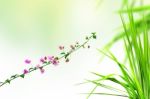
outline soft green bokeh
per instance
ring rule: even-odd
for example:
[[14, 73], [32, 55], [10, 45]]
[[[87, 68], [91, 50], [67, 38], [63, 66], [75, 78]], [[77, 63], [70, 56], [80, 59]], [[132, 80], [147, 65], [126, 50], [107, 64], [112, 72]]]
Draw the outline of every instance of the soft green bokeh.
[[24, 46], [28, 47], [32, 45], [34, 48], [34, 45], [42, 48], [45, 49], [48, 47], [52, 46], [53, 48], [53, 44], [57, 44], [54, 42], [57, 42], [64, 34], [62, 30], [62, 32], [58, 31], [60, 27], [60, 21], [64, 19], [64, 15], [68, 12], [68, 7], [70, 2], [67, 0], [61, 0], [61, 2], [58, 0], [0, 0], [0, 25], [1, 27], [4, 31], [0, 33], [5, 38], [15, 46], [19, 46], [20, 47]]
[[25, 51], [29, 49], [26, 48], [30, 48], [34, 50], [37, 49], [42, 52], [48, 52], [50, 49], [54, 54], [54, 49], [60, 44], [65, 44], [73, 38], [77, 39], [76, 38], [77, 36], [81, 36], [88, 33], [96, 31], [98, 27], [96, 26], [97, 16], [96, 18], [97, 12], [97, 2], [99, 5], [100, 1], [99, 0], [93, 1], [95, 0], [88, 0], [90, 1], [84, 0], [52, 0], [0, 0], [0, 25], [2, 32], [0, 32], [1, 36], [6, 39], [9, 43], [15, 47], [23, 48], [19, 50]]

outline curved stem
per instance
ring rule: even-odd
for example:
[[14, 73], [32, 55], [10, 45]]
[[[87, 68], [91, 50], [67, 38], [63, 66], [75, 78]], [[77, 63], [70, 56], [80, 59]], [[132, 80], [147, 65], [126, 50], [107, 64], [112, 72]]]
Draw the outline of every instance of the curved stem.
[[[21, 73], [23, 74], [16, 74], [12, 76], [8, 79], [7, 78], [4, 82], [0, 82], [0, 87], [1, 87], [6, 84], [9, 83], [10, 85], [10, 82], [20, 77], [23, 78], [24, 78], [24, 76], [30, 73], [39, 69], [40, 68], [34, 67], [32, 68], [30, 68], [28, 73], [27, 74]], [[94, 36], [96, 35], [92, 33], [92, 34], [89, 38], [88, 36], [88, 40], [87, 38], [85, 42], [74, 49], [70, 50], [72, 51], [67, 52], [68, 56], [74, 52], [80, 49], [80, 48], [85, 46], [93, 37]], [[51, 62], [49, 62], [45, 63], [45, 64], [40, 67], [43, 68], [51, 64]], [[62, 60], [61, 59], [66, 57], [66, 54], [62, 55], [64, 56], [58, 57], [58, 60]]]

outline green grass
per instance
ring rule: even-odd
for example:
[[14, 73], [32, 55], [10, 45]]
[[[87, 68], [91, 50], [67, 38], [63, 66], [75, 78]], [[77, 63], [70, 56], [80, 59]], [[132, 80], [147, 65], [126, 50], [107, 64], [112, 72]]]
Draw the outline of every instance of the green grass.
[[[119, 62], [119, 61], [112, 52], [106, 51], [109, 53], [105, 53], [99, 49], [97, 50], [101, 53], [102, 53], [116, 63], [119, 68], [121, 72], [121, 74], [113, 75], [115, 74], [103, 75], [99, 74], [101, 73], [92, 73], [95, 75], [99, 77], [99, 79], [93, 80], [88, 80], [86, 81], [95, 85], [94, 89], [89, 93], [87, 99], [92, 95], [96, 94], [103, 95], [108, 95], [115, 96], [126, 97], [129, 99], [150, 99], [150, 41], [149, 36], [150, 38], [149, 31], [149, 21], [147, 20], [150, 20], [149, 14], [145, 16], [142, 13], [142, 19], [139, 21], [135, 21], [134, 15], [134, 11], [138, 11], [137, 10], [133, 10], [127, 6], [127, 10], [125, 10], [125, 14], [127, 14], [129, 21], [129, 23], [127, 24], [124, 17], [124, 14], [120, 13], [120, 15], [122, 22], [124, 30], [124, 32], [123, 32], [113, 40], [109, 46], [115, 42], [117, 40], [122, 38], [124, 42], [125, 50], [126, 56], [127, 54], [126, 60], [127, 58], [127, 63], [123, 63]], [[110, 90], [118, 92], [118, 94], [108, 93], [99, 92], [95, 92], [95, 91], [98, 87], [102, 87], [107, 89]], [[117, 85], [123, 86], [122, 87], [124, 90], [117, 89], [116, 87], [104, 83], [102, 82], [106, 80], [116, 84]], [[147, 6], [146, 9], [148, 8]], [[144, 9], [143, 7], [142, 10]], [[108, 47], [107, 50], [109, 49]]]
[[[118, 41], [123, 39], [126, 35], [125, 36], [125, 31], [123, 31], [118, 33], [117, 32], [116, 36], [111, 39], [103, 48], [105, 50], [106, 50], [110, 49], [113, 45], [115, 43]], [[119, 10], [117, 13], [121, 13], [125, 14], [132, 11], [132, 12], [137, 13], [148, 11], [150, 11], [150, 5], [147, 5], [145, 6], [136, 7], [131, 9], [126, 10], [128, 9]], [[142, 26], [143, 22], [143, 18], [138, 18], [140, 19], [135, 20], [134, 24], [137, 29], [137, 33], [139, 34], [142, 33], [143, 29], [143, 24]], [[150, 12], [147, 12], [145, 16], [145, 23], [147, 27], [147, 30], [150, 30]], [[129, 24], [129, 22], [126, 26], [127, 31], [131, 31]]]

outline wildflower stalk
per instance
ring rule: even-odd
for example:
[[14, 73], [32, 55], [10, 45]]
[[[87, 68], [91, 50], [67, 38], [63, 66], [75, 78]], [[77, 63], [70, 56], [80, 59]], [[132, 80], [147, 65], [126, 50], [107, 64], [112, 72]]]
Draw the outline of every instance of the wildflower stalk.
[[[0, 87], [1, 87], [8, 83], [9, 85], [10, 83], [10, 82], [18, 78], [24, 78], [25, 76], [26, 75], [31, 73], [32, 72], [42, 68], [42, 69], [51, 64], [53, 63], [49, 61], [48, 62], [44, 62], [44, 64], [39, 67], [41, 68], [35, 67], [37, 66], [29, 68], [29, 71], [26, 73], [12, 75], [11, 77], [7, 79], [3, 82], [0, 82]], [[88, 37], [88, 40], [86, 37], [86, 41], [80, 45], [78, 44], [79, 45], [73, 48], [75, 49], [72, 49], [66, 53], [65, 52], [62, 56], [58, 57], [54, 57], [57, 58], [57, 62], [58, 61], [64, 58], [67, 60], [69, 59], [66, 57], [71, 56], [69, 55], [76, 51], [83, 47], [83, 49], [85, 45], [92, 39], [96, 39], [96, 33], [94, 33], [96, 32], [92, 33], [92, 35]], [[28, 64], [29, 62], [30, 64], [29, 60], [24, 61]]]

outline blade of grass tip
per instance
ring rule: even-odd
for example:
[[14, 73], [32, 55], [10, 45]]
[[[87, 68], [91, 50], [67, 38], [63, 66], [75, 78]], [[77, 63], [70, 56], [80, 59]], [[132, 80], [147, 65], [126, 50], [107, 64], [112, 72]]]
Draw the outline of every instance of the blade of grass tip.
[[[112, 53], [108, 51], [110, 55], [110, 56], [101, 50], [99, 49], [97, 49], [99, 52], [103, 54], [117, 63], [119, 63], [120, 64], [118, 60], [117, 61], [117, 57], [116, 59], [115, 57]], [[125, 69], [126, 67], [122, 65]]]
[[[114, 77], [108, 76], [104, 76], [96, 73], [92, 73], [94, 74], [101, 77], [106, 78], [104, 79], [97, 79], [92, 81], [97, 82], [98, 82], [102, 80], [108, 80], [121, 86], [126, 89], [128, 87], [130, 87], [134, 89], [133, 85], [132, 87], [131, 85], [133, 84], [129, 85], [128, 85], [118, 80]], [[120, 76], [118, 77], [125, 78], [121, 76]], [[127, 92], [123, 91], [121, 91], [125, 93]], [[123, 79], [123, 80], [127, 81], [124, 79]]]
[[122, 86], [126, 84], [124, 83], [123, 83], [118, 80], [114, 77], [112, 77], [116, 75], [114, 74], [110, 74], [105, 76], [97, 73], [92, 72], [92, 74], [93, 74], [97, 76], [101, 77], [101, 79], [92, 80], [98, 82], [104, 80], [108, 80], [113, 82]]
[[125, 8], [124, 7], [128, 2], [128, 0], [123, 0], [122, 3], [121, 9]]
[[[110, 40], [103, 48], [103, 50], [109, 50], [113, 45], [115, 43], [120, 40], [124, 37], [126, 36], [125, 32], [121, 32], [119, 33]], [[139, 20], [135, 22], [135, 26], [137, 27], [138, 31], [137, 35], [141, 34], [142, 31], [141, 30], [142, 26], [141, 28], [142, 19]], [[150, 18], [150, 14], [148, 14], [147, 17], [146, 23], [148, 27], [148, 31], [150, 28], [150, 23], [149, 25], [150, 20], [149, 16]], [[129, 32], [130, 30], [129, 26], [126, 30], [127, 31]], [[129, 36], [131, 34], [130, 32]]]
[[[131, 22], [133, 29], [133, 36], [131, 36], [133, 44], [133, 48], [135, 48], [135, 50], [134, 50], [136, 54], [135, 54], [138, 60], [138, 62], [141, 62], [142, 58], [142, 49], [141, 44], [140, 35], [137, 35], [137, 30], [135, 26], [134, 21], [133, 14], [131, 13], [129, 17], [130, 19], [130, 16], [132, 21]], [[143, 29], [143, 26], [142, 27]], [[138, 42], [138, 40], [139, 40], [139, 41]], [[140, 49], [140, 47], [141, 47], [141, 48]]]
[[111, 60], [111, 57], [101, 50], [99, 49], [97, 49], [98, 51], [99, 52], [103, 54], [103, 55], [100, 59], [99, 61], [101, 62], [105, 56], [109, 57]]
[[[100, 78], [93, 81], [100, 81], [105, 80], [109, 77], [115, 75], [113, 74], [109, 74], [111, 75], [103, 76], [101, 75], [102, 78]], [[90, 82], [85, 79], [85, 82], [79, 83], [74, 85], [79, 85], [88, 83]], [[90, 72], [93, 74], [94, 74], [94, 72]], [[99, 75], [97, 74], [97, 76], [101, 76]], [[95, 74], [96, 74], [96, 73], [95, 72]]]
[[[126, 34], [125, 32], [121, 32], [119, 33], [110, 40], [103, 48], [103, 50], [109, 50], [113, 45], [115, 43], [120, 40], [127, 35]], [[141, 29], [142, 31], [142, 24], [141, 24], [143, 20], [142, 19], [138, 19], [137, 21], [136, 19], [135, 26], [138, 30], [137, 35], [141, 34], [142, 33]], [[150, 20], [149, 16], [150, 18], [150, 13], [149, 13], [145, 16], [146, 18], [146, 24], [148, 28], [147, 28], [149, 31], [150, 27], [150, 23], [149, 25]], [[129, 31], [131, 31], [129, 26], [127, 25], [129, 25], [129, 23], [125, 25], [128, 26], [128, 27], [126, 27], [126, 31], [131, 32]], [[128, 34], [130, 35], [131, 33]], [[121, 14], [120, 12], [119, 14]], [[103, 57], [102, 56], [102, 58], [103, 58]]]
[[[115, 96], [126, 97], [130, 98], [126, 95], [115, 94], [107, 93], [93, 93], [92, 94], [102, 95], [106, 95]], [[86, 93], [84, 94], [88, 94], [90, 93]]]
[[86, 98], [86, 99], [90, 99], [89, 98], [96, 89], [98, 86], [96, 85], [88, 95]]
[[110, 74], [105, 76], [94, 72], [90, 72], [93, 74], [103, 78], [103, 79], [107, 79], [107, 78], [115, 76], [115, 74]]
[[[84, 78], [85, 82], [83, 82], [75, 84], [76, 86], [89, 83], [92, 83], [88, 81], [90, 80], [85, 79]], [[94, 81], [95, 81], [95, 80], [94, 79]]]
[[113, 44], [120, 40], [120, 39], [124, 37], [125, 33], [124, 35], [124, 32], [122, 32], [118, 34], [106, 44], [103, 48], [103, 50], [109, 50]]
[[[132, 90], [134, 90], [134, 88], [133, 86], [134, 86], [133, 80], [131, 78], [129, 74], [130, 74], [127, 70], [127, 68], [123, 65], [116, 59], [114, 55], [109, 52], [111, 55], [112, 56], [107, 55], [107, 54], [100, 50], [99, 51], [110, 58], [117, 63], [121, 70], [124, 76], [124, 80], [130, 84], [127, 85], [132, 87], [130, 88], [133, 88]], [[126, 87], [123, 83], [122, 85], [125, 89], [128, 89], [127, 86]], [[123, 85], [124, 85], [125, 86], [123, 86]]]
[[[93, 74], [102, 78], [104, 79], [99, 79], [102, 80], [110, 80], [118, 82], [117, 81], [117, 80], [112, 79], [115, 77], [112, 77], [116, 75], [114, 74], [110, 74], [105, 76], [94, 72], [90, 72]], [[95, 81], [99, 81], [100, 80], [95, 80]]]
[[125, 67], [127, 66], [125, 66], [117, 60], [117, 59], [113, 54], [113, 52], [112, 54], [109, 50], [108, 53], [110, 54], [110, 58], [111, 56], [113, 60], [118, 64], [121, 69], [123, 69], [123, 71], [128, 72], [127, 70], [129, 70]]
[[[115, 74], [110, 74], [106, 76], [103, 76], [101, 75], [102, 78], [94, 80], [95, 81], [100, 81], [105, 80], [109, 77], [113, 76]], [[84, 82], [76, 84], [74, 85], [79, 85], [88, 83], [90, 82], [85, 79], [86, 82]], [[91, 72], [90, 73], [97, 75], [95, 74], [97, 73]], [[96, 76], [100, 76], [100, 74], [97, 74], [98, 75]]]
[[99, 76], [100, 78], [101, 76], [101, 78], [93, 80], [93, 81], [98, 82], [108, 80], [120, 85], [121, 85], [121, 82], [119, 81], [114, 77], [113, 76], [115, 75], [109, 74], [111, 75], [106, 75], [106, 76], [95, 73], [92, 74]]
[[86, 81], [84, 82], [83, 82], [75, 84], [75, 86], [79, 86], [80, 85], [90, 83]]
[[126, 92], [117, 88], [113, 87], [108, 85], [102, 84], [98, 82], [90, 80], [86, 80], [98, 86], [100, 86], [109, 90], [121, 93], [126, 94]]
[[107, 55], [106, 53], [99, 49], [97, 49], [99, 52], [111, 59], [114, 60], [111, 56]]
[[138, 13], [142, 11], [145, 11], [150, 10], [150, 5], [144, 5], [146, 6], [142, 6], [129, 9], [125, 10], [124, 9], [122, 10], [116, 11], [119, 13], [126, 13], [131, 12], [131, 11], [135, 13], [135, 12], [139, 12]]
[[141, 57], [140, 56], [140, 49], [138, 44], [139, 44], [137, 40], [137, 38], [140, 36], [136, 34], [139, 33], [137, 31], [137, 27], [136, 29], [135, 24], [133, 16], [133, 12], [128, 12], [128, 16], [130, 21], [130, 27], [132, 31], [131, 39], [133, 43], [133, 48], [135, 48], [135, 50], [134, 50], [136, 54], [135, 54], [138, 60], [140, 61]]
[[131, 78], [128, 72], [127, 73], [127, 68], [118, 61], [112, 53], [109, 52], [109, 54], [111, 54], [111, 56], [108, 55], [99, 49], [96, 49], [103, 54], [111, 59], [115, 62], [117, 63], [121, 70], [123, 74], [126, 78], [130, 78], [126, 80], [130, 81], [128, 80], [130, 79], [131, 81]]
[[[113, 74], [112, 74], [104, 76], [97, 73], [91, 72], [93, 74], [101, 77], [101, 78], [93, 80], [91, 81], [98, 82], [106, 80], [109, 80], [113, 82], [121, 85], [121, 86], [125, 86], [125, 84], [119, 81], [113, 77], [111, 77], [115, 75]], [[89, 80], [86, 80], [86, 82], [76, 84], [76, 85], [87, 84], [85, 83], [90, 83]], [[127, 92], [123, 91], [121, 92], [125, 92], [125, 93]]]
[[[128, 79], [120, 75], [118, 76], [120, 77], [126, 82], [127, 82], [127, 83], [125, 83], [118, 80], [114, 77], [108, 78], [106, 80], [112, 81], [112, 82], [117, 84], [121, 86], [125, 89], [127, 90], [125, 91], [120, 90], [124, 93], [128, 93], [126, 91], [130, 90], [129, 89], [133, 91], [135, 90], [135, 88], [133, 84], [130, 82], [128, 82], [127, 81], [126, 79]], [[92, 81], [97, 81], [98, 83], [98, 80], [94, 80]]]
[[130, 73], [126, 67], [127, 66], [125, 66], [117, 60], [117, 58], [110, 52], [108, 53], [112, 56], [111, 57], [115, 58], [113, 60], [117, 63], [120, 68], [123, 75], [126, 80], [126, 82], [128, 82], [129, 83], [130, 81], [130, 84], [134, 85], [134, 83], [131, 83], [133, 82], [132, 75], [131, 77]]
[[99, 53], [100, 52], [111, 59], [115, 62], [116, 62], [123, 72], [125, 74], [129, 76], [126, 70], [127, 70], [127, 68], [117, 60], [117, 59], [112, 53], [108, 51], [110, 55], [110, 56], [105, 53], [102, 51], [98, 49]]

